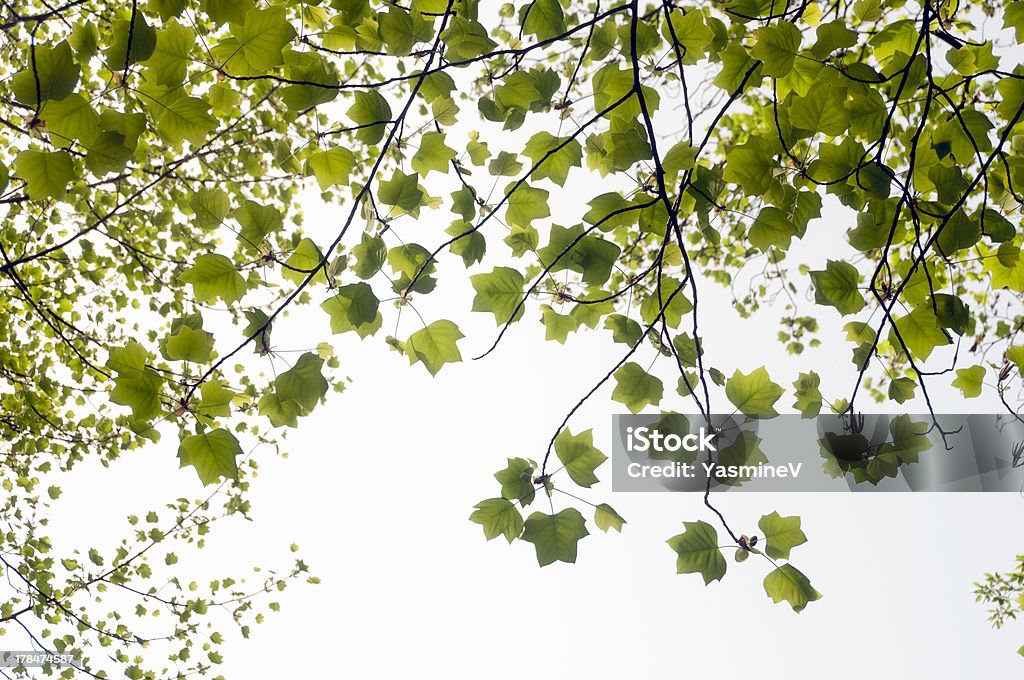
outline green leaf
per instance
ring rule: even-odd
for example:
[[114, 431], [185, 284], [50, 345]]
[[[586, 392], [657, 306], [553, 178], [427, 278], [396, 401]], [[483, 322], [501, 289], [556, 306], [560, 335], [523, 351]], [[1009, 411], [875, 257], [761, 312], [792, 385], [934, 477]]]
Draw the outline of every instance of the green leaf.
[[677, 573], [701, 573], [706, 586], [715, 580], [720, 581], [727, 571], [727, 562], [718, 544], [718, 536], [716, 530], [709, 524], [703, 521], [696, 522], [684, 522], [685, 532], [668, 539], [667, 543], [677, 555]]
[[150, 356], [144, 347], [137, 340], [129, 340], [124, 347], [108, 347], [108, 358], [105, 365], [118, 373], [143, 370]]
[[741, 145], [731, 145], [726, 151], [726, 161], [723, 172], [723, 178], [727, 181], [737, 184], [749, 195], [762, 195], [766, 193], [772, 182], [772, 170], [775, 164], [773, 148], [767, 141], [759, 137], [751, 137], [747, 142]]
[[665, 154], [662, 160], [663, 169], [668, 177], [678, 176], [679, 173], [693, 168], [695, 164], [698, 153], [698, 149], [684, 141], [676, 144]]
[[959, 251], [971, 248], [981, 240], [981, 226], [980, 221], [969, 218], [962, 210], [956, 212], [945, 224], [938, 236], [937, 243], [941, 253], [949, 258]]
[[[751, 58], [746, 49], [740, 43], [729, 44], [719, 55], [723, 66], [713, 80], [713, 85], [729, 93], [737, 91], [749, 71], [757, 62]], [[758, 84], [762, 78], [755, 68], [747, 83]]]
[[383, 240], [364, 232], [361, 236], [360, 243], [352, 248], [351, 252], [357, 261], [351, 267], [352, 272], [362, 279], [370, 279], [380, 270], [385, 261], [387, 250]]
[[726, 395], [730, 402], [741, 412], [745, 415], [753, 417], [779, 415], [773, 406], [782, 395], [784, 391], [780, 386], [772, 382], [767, 371], [764, 367], [760, 367], [745, 376], [737, 369], [726, 384]]
[[616, 386], [612, 394], [612, 399], [624, 404], [633, 413], [637, 413], [649, 404], [657, 407], [663, 397], [663, 384], [660, 379], [647, 373], [640, 365], [634, 362], [627, 362], [615, 372]]
[[976, 365], [971, 367], [956, 370], [957, 377], [951, 384], [960, 390], [965, 398], [975, 398], [981, 395], [983, 383], [986, 376], [986, 370], [984, 366]]
[[318, 246], [310, 238], [302, 238], [285, 262], [281, 272], [282, 276], [293, 283], [300, 284], [311, 274], [313, 274], [311, 281], [315, 283], [325, 284], [327, 280], [324, 268], [321, 264], [323, 256]]
[[888, 389], [888, 394], [889, 398], [901, 404], [913, 398], [917, 385], [913, 379], [905, 377], [898, 377], [891, 380]]
[[603, 503], [595, 507], [595, 523], [598, 528], [606, 533], [613, 529], [621, 533], [622, 527], [626, 522], [610, 505]]
[[550, 306], [546, 304], [542, 304], [540, 308], [542, 312], [542, 320], [546, 330], [545, 339], [549, 341], [555, 341], [561, 344], [565, 344], [569, 334], [578, 330], [580, 323], [577, 318], [569, 314], [562, 314], [557, 312]]
[[513, 503], [504, 498], [486, 499], [475, 505], [475, 510], [470, 516], [470, 520], [481, 525], [488, 541], [503, 534], [510, 544], [523, 533], [524, 523], [520, 512]]
[[797, 227], [786, 213], [775, 207], [770, 206], [760, 210], [749, 232], [748, 237], [751, 244], [763, 251], [767, 252], [771, 246], [786, 251], [790, 246], [793, 238], [799, 235], [799, 231]]
[[456, 151], [444, 143], [445, 135], [439, 132], [433, 131], [424, 133], [420, 140], [420, 146], [416, 153], [413, 157], [411, 163], [413, 170], [421, 176], [425, 176], [434, 171], [447, 174], [450, 169], [450, 164], [457, 156]]
[[424, 193], [420, 188], [418, 182], [418, 176], [414, 174], [406, 174], [396, 169], [390, 180], [381, 181], [378, 195], [381, 202], [389, 205], [396, 206], [407, 212], [411, 212], [420, 206], [424, 197]]
[[942, 328], [949, 329], [959, 335], [964, 335], [969, 330], [971, 319], [969, 310], [960, 297], [942, 293], [936, 293], [933, 297], [937, 317]]
[[[794, 98], [790, 110], [790, 122], [795, 126], [804, 130], [835, 136], [841, 135], [846, 131], [850, 121], [845, 105], [847, 89], [838, 85], [825, 84], [815, 87], [807, 96]], [[835, 168], [832, 158], [835, 149], [853, 148], [854, 140], [846, 139], [846, 147], [824, 144], [819, 147], [819, 154], [826, 163]], [[846, 172], [851, 171], [856, 164], [851, 164]], [[826, 182], [836, 179], [830, 176]]]
[[173, 20], [164, 23], [164, 28], [156, 32], [156, 43], [155, 50], [147, 65], [148, 73], [152, 74], [157, 85], [163, 85], [173, 87], [180, 85], [186, 76], [188, 66], [191, 61], [191, 52], [196, 42], [197, 35], [193, 29], [182, 25]]
[[177, 453], [181, 468], [189, 465], [193, 466], [201, 482], [205, 485], [213, 484], [221, 478], [238, 480], [237, 456], [243, 452], [236, 437], [226, 429], [221, 428], [204, 433], [189, 435], [181, 440]]
[[606, 319], [604, 327], [608, 330], [612, 331], [612, 338], [614, 342], [626, 344], [631, 346], [637, 343], [643, 335], [642, 329], [637, 322], [621, 314], [613, 314]]
[[282, 400], [276, 392], [268, 392], [263, 395], [258, 403], [259, 414], [266, 416], [274, 427], [298, 427], [298, 417], [304, 415], [302, 407], [295, 401]]
[[231, 415], [231, 404], [236, 395], [232, 390], [219, 381], [214, 380], [203, 383], [200, 388], [201, 401], [194, 407], [194, 411], [201, 416], [209, 418], [220, 417], [226, 417]]
[[815, 601], [821, 598], [821, 594], [813, 588], [805, 575], [790, 564], [784, 564], [771, 572], [764, 578], [764, 588], [769, 597], [776, 603], [786, 600], [795, 612], [801, 612], [809, 602]]
[[364, 127], [356, 132], [357, 138], [367, 144], [376, 144], [382, 140], [386, 132], [385, 127], [392, 119], [392, 110], [386, 99], [374, 90], [356, 92], [354, 96], [354, 102], [347, 112], [348, 117], [354, 121], [356, 125]]
[[[577, 140], [566, 137], [556, 137], [544, 130], [533, 135], [527, 142], [522, 153], [531, 159], [535, 168], [530, 177], [535, 180], [549, 178], [559, 186], [564, 186], [570, 169], [574, 167], [580, 167], [582, 158], [582, 148]], [[553, 150], [564, 144], [557, 152]]]
[[222, 188], [203, 186], [188, 204], [196, 215], [196, 222], [206, 230], [220, 225], [231, 210], [230, 200]]
[[[915, 359], [927, 359], [936, 347], [952, 344], [952, 340], [942, 328], [930, 305], [923, 304], [915, 308], [910, 314], [895, 319], [895, 326], [906, 345], [907, 349]], [[896, 334], [895, 330], [890, 330], [889, 342], [895, 346], [899, 347], [899, 339]]]
[[663, 30], [667, 39], [674, 37], [683, 50], [684, 54], [683, 64], [697, 64], [705, 54], [714, 37], [714, 32], [706, 24], [702, 13], [698, 11], [688, 11], [685, 15], [678, 8], [670, 14], [671, 30]]
[[[75, 61], [71, 48], [67, 41], [63, 41], [54, 46], [36, 45], [34, 51], [34, 64], [30, 62], [29, 67], [14, 74], [11, 79], [10, 86], [16, 100], [24, 105], [34, 107], [42, 101], [59, 101], [70, 95], [78, 84], [80, 75], [80, 68]], [[37, 77], [38, 79], [38, 98], [37, 95]]]
[[245, 280], [237, 271], [233, 262], [223, 255], [210, 253], [198, 256], [192, 267], [179, 276], [180, 281], [192, 284], [194, 295], [199, 302], [209, 302], [218, 298], [229, 304], [240, 300], [244, 295], [247, 288]]
[[132, 64], [143, 62], [149, 59], [155, 51], [157, 40], [156, 30], [148, 25], [143, 12], [137, 12], [132, 19], [120, 19], [113, 22], [113, 43], [105, 52], [105, 57], [109, 68], [113, 71], [124, 70], [126, 62]]
[[801, 32], [795, 25], [789, 22], [780, 20], [773, 26], [767, 26], [759, 29], [757, 33], [757, 41], [750, 54], [764, 63], [763, 71], [767, 75], [778, 78], [784, 77], [792, 70], [796, 57], [799, 52], [801, 40]]
[[172, 360], [180, 360], [201, 363], [208, 361], [213, 348], [214, 338], [212, 334], [200, 329], [194, 329], [186, 325], [182, 325], [175, 334], [168, 337], [166, 344], [167, 356]]
[[527, 34], [536, 36], [538, 41], [542, 41], [557, 37], [566, 31], [565, 19], [562, 8], [558, 0], [535, 0], [524, 6], [521, 17], [523, 32]]
[[583, 236], [584, 230], [583, 225], [567, 228], [552, 224], [549, 243], [537, 252], [541, 263], [550, 267], [552, 273], [569, 269], [582, 274], [582, 281], [595, 285], [603, 285], [610, 278], [612, 269], [621, 252], [618, 246], [602, 238], [594, 236]]
[[163, 409], [161, 401], [163, 381], [159, 375], [149, 367], [144, 367], [139, 366], [129, 370], [119, 371], [119, 375], [115, 379], [115, 385], [110, 394], [110, 400], [115, 403], [130, 407], [134, 418], [138, 421], [147, 421], [159, 415]]
[[849, 29], [842, 20], [820, 24], [816, 29], [817, 41], [810, 51], [818, 59], [823, 59], [838, 50], [853, 47], [857, 42], [857, 33]]
[[327, 392], [328, 384], [321, 372], [324, 361], [316, 353], [306, 352], [301, 355], [292, 368], [278, 375], [273, 384], [276, 395], [283, 402], [291, 401], [299, 405], [302, 409], [301, 416], [311, 412]]
[[812, 418], [820, 414], [823, 402], [823, 398], [819, 389], [820, 378], [816, 372], [800, 373], [798, 378], [793, 384], [797, 399], [793, 406], [800, 412], [803, 418]]
[[[456, 221], [446, 231], [449, 235], [461, 237], [449, 246], [452, 253], [462, 258], [464, 265], [467, 267], [482, 260], [486, 252], [486, 241], [480, 230], [469, 231], [473, 227], [467, 222], [460, 222]], [[462, 236], [468, 232], [469, 236]]]
[[123, 134], [116, 132], [105, 131], [96, 136], [89, 144], [85, 163], [87, 168], [98, 175], [122, 171], [125, 167], [132, 154], [132, 150], [125, 145], [126, 140]]
[[1018, 370], [1024, 372], [1024, 345], [1017, 345], [1008, 348], [1005, 353], [1005, 358], [1016, 366]]
[[31, 150], [24, 150], [19, 153], [14, 162], [14, 175], [26, 181], [27, 185], [26, 191], [30, 199], [36, 201], [48, 198], [63, 199], [67, 194], [67, 185], [77, 177], [71, 155], [64, 151], [46, 152]]
[[480, 22], [457, 15], [452, 21], [451, 25], [441, 36], [446, 47], [445, 54], [449, 61], [462, 61], [487, 54], [499, 46], [487, 34], [487, 30]]
[[157, 102], [150, 106], [160, 136], [170, 144], [177, 144], [186, 139], [194, 146], [198, 147], [205, 141], [208, 134], [218, 123], [209, 113], [210, 105], [202, 99], [195, 97], [182, 97], [168, 104]]
[[352, 170], [356, 164], [355, 155], [347, 148], [337, 146], [325, 151], [315, 153], [309, 159], [308, 163], [322, 191], [333, 185], [347, 184]]
[[516, 155], [506, 151], [502, 151], [489, 162], [488, 171], [492, 176], [517, 176], [523, 169], [522, 163], [518, 161]]
[[846, 138], [840, 144], [822, 143], [818, 150], [820, 156], [809, 165], [808, 173], [817, 181], [826, 182], [837, 182], [851, 176], [858, 168], [864, 151], [862, 145], [850, 138]]
[[765, 550], [766, 554], [773, 559], [790, 559], [790, 553], [791, 549], [806, 542], [807, 538], [801, 529], [801, 520], [799, 516], [782, 517], [777, 512], [765, 515], [759, 520], [758, 525], [767, 544]]
[[410, 359], [410, 363], [422, 362], [425, 367], [432, 375], [436, 375], [445, 363], [461, 362], [462, 358], [456, 342], [464, 336], [455, 324], [448, 320], [439, 320], [412, 334], [405, 344], [405, 349]]
[[852, 264], [842, 261], [828, 260], [825, 270], [811, 271], [810, 276], [814, 286], [816, 304], [835, 307], [843, 315], [855, 314], [863, 308], [865, 303], [862, 293], [858, 289], [860, 282], [860, 274]]
[[244, 76], [258, 76], [263, 75], [284, 64], [282, 50], [297, 34], [287, 19], [285, 8], [280, 6], [266, 9], [252, 9], [246, 12], [242, 23], [233, 22], [230, 26], [230, 36], [212, 48], [212, 54], [229, 73]]
[[553, 516], [535, 511], [526, 521], [522, 536], [523, 540], [534, 544], [539, 565], [543, 567], [557, 561], [576, 563], [578, 541], [588, 535], [584, 519], [577, 509], [569, 507], [562, 510]]
[[362, 338], [375, 334], [382, 324], [383, 320], [379, 308], [379, 302], [370, 285], [363, 282], [341, 286], [336, 289], [334, 295], [326, 300], [320, 307], [330, 316], [331, 332], [336, 334], [354, 331]]
[[1013, 28], [1015, 32], [1015, 36], [1018, 43], [1024, 42], [1024, 2], [1016, 1], [1005, 4], [1003, 15], [1003, 28]]
[[396, 55], [408, 55], [414, 45], [418, 42], [413, 19], [408, 12], [393, 6], [387, 13], [378, 13], [378, 23], [380, 36], [388, 53]]
[[99, 115], [81, 94], [74, 93], [59, 101], [46, 101], [40, 113], [40, 117], [44, 120], [52, 142], [64, 148], [71, 145], [67, 143], [72, 140], [87, 141], [91, 142], [96, 136], [96, 132], [100, 119]]
[[691, 312], [693, 308], [692, 304], [682, 292], [682, 281], [669, 277], [664, 277], [662, 281], [660, 301], [656, 290], [651, 292], [642, 303], [640, 311], [643, 322], [648, 325], [653, 324], [664, 306], [664, 318], [666, 325], [672, 328], [678, 328], [683, 316]]
[[510, 226], [516, 226], [524, 228], [530, 227], [534, 220], [548, 217], [550, 213], [548, 202], [549, 193], [545, 190], [531, 187], [523, 183], [514, 191], [507, 201], [506, 220]]
[[283, 217], [280, 211], [271, 205], [263, 205], [247, 199], [235, 209], [233, 215], [240, 226], [239, 237], [245, 247], [257, 250], [268, 235], [282, 229], [283, 225]]
[[593, 430], [589, 429], [573, 436], [569, 430], [565, 429], [560, 432], [556, 438], [554, 444], [555, 453], [570, 477], [577, 485], [588, 488], [599, 481], [594, 471], [608, 458], [599, 450], [593, 446]]
[[[407, 291], [412, 292], [429, 293], [436, 286], [436, 280], [430, 277], [435, 268], [430, 252], [418, 244], [410, 243], [390, 249], [387, 254], [387, 259], [392, 268], [399, 276], [398, 280], [393, 282], [393, 288], [402, 295]], [[419, 274], [417, 281], [410, 289], [412, 279]]]
[[476, 294], [473, 301], [472, 311], [493, 313], [497, 325], [501, 326], [510, 321], [515, 321], [522, 317], [523, 308], [516, 309], [524, 295], [525, 279], [518, 270], [508, 267], [497, 267], [489, 273], [472, 275], [470, 279]]
[[501, 496], [506, 499], [517, 502], [523, 507], [532, 503], [535, 497], [535, 487], [532, 480], [536, 467], [535, 463], [523, 458], [507, 458], [507, 467], [493, 475], [501, 486]]

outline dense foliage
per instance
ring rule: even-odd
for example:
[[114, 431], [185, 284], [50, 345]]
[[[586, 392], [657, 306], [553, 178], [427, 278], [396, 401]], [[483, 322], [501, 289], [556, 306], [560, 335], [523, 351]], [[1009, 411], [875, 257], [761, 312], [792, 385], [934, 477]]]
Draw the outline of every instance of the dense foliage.
[[[276, 346], [274, 329], [292, 307], [320, 307], [333, 332], [378, 338], [432, 374], [463, 358], [457, 321], [420, 316], [417, 301], [442, 292], [439, 279], [468, 276], [475, 293], [471, 310], [493, 315], [501, 336], [522, 319], [540, 320], [547, 340], [569, 344], [574, 333], [605, 332], [623, 351], [595, 370], [594, 394], [607, 382], [625, 408], [772, 416], [778, 409], [852, 414], [867, 401], [930, 403], [929, 384], [950, 382], [968, 399], [987, 393], [1015, 414], [1024, 357], [1020, 212], [1024, 167], [1017, 125], [1024, 111], [1024, 74], [1015, 47], [1024, 34], [1024, 3], [732, 0], [708, 3], [541, 0], [503, 4], [463, 0], [134, 0], [4, 4], [0, 120], [6, 141], [0, 156], [0, 286], [0, 429], [4, 443], [1, 565], [13, 592], [0, 603], [0, 625], [34, 637], [42, 648], [84, 651], [87, 675], [167, 678], [201, 672], [218, 662], [215, 604], [225, 604], [242, 627], [259, 618], [252, 596], [306, 576], [304, 564], [247, 588], [229, 578], [199, 587], [177, 572], [174, 545], [200, 545], [216, 518], [247, 513], [246, 488], [258, 462], [245, 452], [295, 426], [344, 380], [326, 336], [300, 348]], [[580, 499], [605, 458], [585, 424], [568, 426], [577, 404], [531, 459], [516, 451], [472, 516], [488, 537], [533, 543], [539, 562], [572, 561], [588, 526], [622, 529], [623, 519], [606, 503]], [[110, 461], [162, 435], [179, 438], [178, 458], [215, 491], [132, 520], [133, 531], [113, 554], [66, 552], [45, 535], [47, 507], [60, 495], [60, 475], [84, 460]], [[798, 518], [767, 514], [759, 522], [760, 542], [734, 531], [705, 495], [714, 522], [690, 521], [670, 542], [680, 572], [699, 572], [707, 583], [726, 574], [723, 539], [741, 560], [754, 552], [766, 560], [765, 592], [798, 611], [820, 596], [788, 556], [805, 539]], [[794, 355], [822, 344], [849, 345], [850, 389], [824, 396], [818, 373], [805, 371], [790, 388], [774, 382], [770, 366], [743, 373], [702, 343], [700, 325], [769, 309], [779, 316], [778, 339]], [[335, 212], [327, 239], [305, 233], [300, 198], [314, 183]], [[816, 270], [786, 254], [818, 229], [834, 247], [828, 263]], [[735, 310], [701, 306], [708, 285], [730, 288]], [[819, 318], [841, 315], [845, 337], [819, 337]], [[163, 656], [138, 652], [146, 641], [170, 647]], [[523, 517], [541, 491], [551, 502]], [[274, 372], [259, 364], [275, 357], [288, 367]]]

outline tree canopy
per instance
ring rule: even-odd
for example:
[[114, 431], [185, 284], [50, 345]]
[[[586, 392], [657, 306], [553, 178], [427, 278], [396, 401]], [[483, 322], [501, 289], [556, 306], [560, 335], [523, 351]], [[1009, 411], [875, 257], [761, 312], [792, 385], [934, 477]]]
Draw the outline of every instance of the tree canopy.
[[[3, 8], [0, 180], [0, 313], [0, 430], [4, 444], [1, 566], [15, 593], [0, 602], [0, 627], [30, 635], [44, 649], [83, 651], [82, 669], [93, 677], [183, 677], [219, 663], [214, 604], [244, 628], [262, 617], [253, 596], [311, 577], [302, 561], [253, 587], [229, 577], [202, 588], [177, 575], [175, 546], [202, 546], [211, 522], [247, 512], [246, 486], [259, 467], [252, 446], [279, 440], [346, 380], [330, 335], [349, 333], [387, 345], [434, 376], [469, 351], [457, 319], [469, 311], [493, 315], [496, 331], [483, 356], [521, 323], [540, 323], [546, 340], [567, 344], [582, 333], [605, 333], [621, 350], [597, 368], [580, 404], [606, 386], [623, 408], [768, 417], [782, 411], [852, 414], [875, 403], [899, 405], [917, 398], [931, 411], [930, 386], [953, 385], [966, 399], [986, 396], [1017, 415], [1024, 354], [1024, 260], [1020, 257], [1024, 76], [1018, 43], [1024, 36], [1024, 2], [726, 0], [719, 2], [534, 0], [503, 4], [464, 0], [136, 0], [122, 4], [76, 0], [57, 5], [31, 0]], [[571, 404], [536, 452], [511, 452], [491, 494], [471, 512], [487, 537], [532, 543], [540, 565], [576, 561], [578, 543], [594, 528], [622, 530], [625, 520], [601, 498], [582, 500], [606, 458]], [[61, 475], [86, 459], [108, 463], [162, 436], [177, 437], [179, 464], [191, 467], [212, 493], [131, 519], [133, 530], [112, 554], [67, 552], [46, 537], [45, 514], [61, 493]], [[733, 530], [705, 493], [711, 523], [696, 518], [668, 541], [680, 572], [721, 580], [728, 566], [721, 544], [765, 558], [767, 596], [798, 611], [821, 596], [788, 557], [805, 540], [798, 518], [765, 513], [753, 538]], [[794, 356], [826, 344], [848, 355], [849, 389], [827, 395], [815, 370], [779, 385], [769, 365], [744, 373], [702, 341], [701, 326], [757, 313], [775, 315], [778, 341]], [[299, 348], [274, 343], [290, 312], [303, 306], [321, 313], [328, 331]], [[475, 292], [470, 310], [416, 306], [445, 294], [442, 282], [465, 277]], [[303, 202], [315, 190], [333, 209], [333, 224], [315, 230], [303, 220]], [[811, 237], [829, 242], [829, 259], [817, 269], [790, 254]], [[731, 291], [733, 309], [708, 308], [701, 294], [713, 286]], [[160, 660], [138, 650], [158, 641], [171, 649]], [[539, 494], [558, 497], [544, 509], [526, 512]], [[839, 336], [820, 332], [825, 318], [844, 324]], [[139, 623], [162, 611], [165, 630]]]

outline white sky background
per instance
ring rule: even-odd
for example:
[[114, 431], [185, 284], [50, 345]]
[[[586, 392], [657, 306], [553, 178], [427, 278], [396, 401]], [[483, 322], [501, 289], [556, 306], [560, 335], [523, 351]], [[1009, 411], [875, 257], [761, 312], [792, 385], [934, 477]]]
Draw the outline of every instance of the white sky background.
[[[605, 332], [574, 333], [566, 346], [544, 341], [535, 306], [485, 361], [470, 361], [496, 337], [492, 315], [468, 313], [473, 291], [450, 256], [441, 263], [438, 292], [413, 300], [428, 322], [444, 317], [454, 319], [468, 338], [460, 342], [464, 363], [446, 366], [436, 379], [384, 345], [383, 335], [393, 333], [393, 310], [387, 304], [381, 337], [361, 342], [352, 334], [330, 338], [327, 317], [314, 306], [276, 323], [272, 340], [277, 349], [306, 349], [329, 338], [352, 385], [341, 395], [333, 393], [287, 440], [288, 460], [258, 449], [261, 474], [252, 485], [253, 523], [234, 521], [214, 530], [208, 549], [178, 564], [183, 574], [235, 575], [251, 564], [288, 565], [292, 541], [323, 584], [293, 586], [279, 596], [283, 610], [253, 629], [252, 640], [230, 639], [221, 671], [228, 679], [351, 677], [542, 678], [733, 678], [748, 673], [767, 678], [925, 677], [939, 680], [1019, 674], [1024, 625], [993, 632], [970, 591], [985, 571], [1008, 569], [1024, 545], [1017, 494], [726, 494], [716, 501], [736, 531], [753, 534], [762, 513], [801, 514], [808, 543], [793, 550], [793, 561], [824, 596], [799, 615], [767, 598], [760, 583], [771, 567], [761, 559], [730, 565], [724, 582], [705, 588], [699, 575], [675, 575], [675, 555], [664, 542], [690, 520], [716, 521], [697, 494], [612, 494], [609, 464], [598, 470], [608, 478], [580, 496], [612, 505], [628, 520], [622, 535], [593, 532], [580, 542], [578, 564], [538, 568], [532, 544], [484, 540], [480, 527], [467, 521], [474, 504], [499, 492], [492, 475], [513, 455], [539, 460], [563, 415], [626, 351]], [[776, 312], [739, 322], [725, 290], [707, 282], [700, 287], [706, 360], [729, 373], [765, 365], [787, 389], [799, 370], [818, 369], [826, 397], [846, 396], [855, 374], [836, 311], [804, 302], [801, 313], [819, 316], [824, 347], [793, 358], [776, 341]], [[131, 455], [109, 470], [84, 466], [64, 485], [67, 515], [56, 518], [55, 535], [74, 531], [83, 546], [101, 541], [99, 524], [118, 537], [127, 528], [123, 516], [203, 491], [192, 469], [178, 470], [175, 436], [168, 431], [160, 444]], [[825, 212], [792, 254], [816, 269], [837, 256], [836, 241], [854, 219], [829, 201]], [[597, 446], [609, 454], [611, 414], [624, 410], [609, 400], [609, 384], [569, 424], [574, 433], [593, 426]], [[564, 191], [547, 183], [557, 224], [571, 225], [585, 209], [571, 197], [594, 195], [593, 177], [575, 169]], [[306, 232], [321, 244], [329, 241], [349, 206], [324, 208], [312, 193], [304, 203]], [[451, 218], [425, 209], [420, 223], [396, 222], [401, 238], [433, 247]], [[936, 383], [937, 411], [995, 411], [993, 402], [966, 403]], [[666, 409], [686, 410], [693, 405], [674, 395], [673, 367], [664, 359], [656, 372], [666, 381]], [[504, 229], [495, 223], [488, 233], [489, 258], [474, 274], [500, 264]], [[399, 336], [404, 339], [420, 326], [414, 315], [405, 311]], [[588, 506], [555, 494], [555, 510], [572, 503], [590, 520]], [[646, 344], [635, 360], [645, 367], [656, 355]], [[504, 136], [506, 150], [528, 138]], [[528, 511], [549, 509], [541, 495]], [[787, 393], [778, 407], [788, 409], [793, 397]], [[427, 181], [431, 195], [448, 195]]]

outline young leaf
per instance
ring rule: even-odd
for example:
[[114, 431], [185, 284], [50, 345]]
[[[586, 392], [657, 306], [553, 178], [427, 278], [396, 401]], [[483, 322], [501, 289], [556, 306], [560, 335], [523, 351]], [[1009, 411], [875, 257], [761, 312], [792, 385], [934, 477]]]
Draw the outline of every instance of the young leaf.
[[26, 181], [29, 199], [36, 201], [48, 198], [63, 199], [67, 194], [67, 186], [76, 176], [74, 165], [70, 155], [66, 151], [50, 152], [24, 150], [19, 153], [14, 162], [14, 175]]
[[515, 321], [522, 317], [523, 308], [516, 309], [524, 295], [525, 279], [518, 270], [508, 267], [497, 267], [489, 273], [472, 275], [470, 279], [476, 292], [472, 306], [473, 311], [493, 313], [497, 325], [501, 326], [510, 321]]
[[767, 26], [759, 29], [757, 35], [757, 43], [751, 51], [753, 57], [764, 62], [764, 73], [770, 76], [778, 78], [786, 76], [792, 69], [800, 48], [801, 36], [800, 30], [792, 23], [780, 20], [774, 26]]
[[455, 324], [448, 320], [439, 320], [416, 332], [406, 341], [405, 348], [411, 363], [422, 362], [429, 372], [434, 376], [447, 363], [461, 362], [462, 358], [456, 342], [464, 336]]
[[726, 384], [726, 395], [730, 402], [743, 414], [751, 417], [772, 416], [779, 415], [773, 406], [785, 391], [771, 380], [765, 367], [759, 367], [746, 376], [737, 369]]
[[210, 333], [200, 329], [196, 330], [184, 324], [178, 329], [177, 333], [167, 338], [166, 346], [167, 356], [172, 360], [181, 360], [199, 363], [206, 362], [210, 357], [214, 342], [214, 336]]
[[421, 138], [420, 146], [413, 158], [411, 163], [413, 170], [421, 176], [425, 176], [434, 171], [445, 174], [450, 170], [449, 163], [457, 157], [456, 151], [445, 144], [445, 134], [434, 131], [425, 133]]
[[304, 415], [312, 411], [327, 391], [328, 385], [321, 372], [324, 361], [317, 355], [311, 352], [306, 352], [301, 355], [292, 368], [278, 375], [274, 382], [275, 393], [282, 402], [294, 402], [300, 406], [300, 415]]
[[813, 588], [805, 575], [790, 564], [785, 564], [771, 571], [765, 578], [763, 583], [766, 593], [776, 603], [786, 600], [795, 612], [800, 613], [809, 602], [815, 601], [821, 598], [821, 594]]
[[330, 315], [331, 332], [335, 334], [354, 331], [362, 338], [375, 334], [382, 324], [382, 316], [379, 310], [379, 302], [370, 285], [362, 282], [337, 287], [333, 296], [322, 303], [321, 308]]
[[800, 373], [798, 378], [793, 384], [797, 399], [793, 406], [800, 412], [803, 418], [813, 418], [820, 413], [824, 399], [819, 389], [820, 377], [814, 372]]
[[599, 450], [593, 446], [593, 431], [589, 429], [574, 436], [566, 429], [559, 433], [554, 442], [554, 447], [556, 455], [573, 481], [580, 486], [588, 488], [599, 481], [594, 471], [608, 458]]
[[[34, 63], [30, 63], [29, 67], [14, 74], [11, 80], [11, 89], [17, 101], [27, 106], [34, 107], [42, 101], [59, 101], [70, 95], [78, 84], [80, 75], [80, 67], [75, 62], [71, 48], [67, 41], [63, 41], [54, 46], [36, 45], [33, 51]], [[37, 78], [38, 82], [38, 99], [37, 96]]]
[[968, 368], [956, 369], [957, 378], [951, 384], [960, 390], [964, 398], [975, 398], [981, 395], [983, 382], [986, 375], [986, 370], [984, 366], [976, 365]]
[[181, 467], [192, 465], [204, 485], [214, 484], [219, 478], [238, 479], [237, 456], [243, 452], [236, 437], [226, 429], [221, 428], [212, 431], [187, 436], [181, 440], [178, 451], [178, 456]]
[[718, 544], [718, 536], [716, 530], [709, 524], [703, 521], [684, 522], [685, 532], [670, 538], [667, 542], [677, 555], [677, 573], [701, 573], [706, 586], [714, 580], [721, 580], [727, 569], [727, 562]]
[[182, 281], [192, 284], [195, 297], [201, 302], [208, 302], [218, 298], [229, 304], [240, 300], [246, 292], [246, 281], [237, 271], [232, 261], [223, 255], [208, 253], [198, 257], [192, 267], [179, 276]]
[[640, 365], [634, 362], [628, 362], [618, 369], [614, 375], [617, 383], [611, 398], [624, 404], [633, 413], [638, 413], [648, 404], [656, 406], [660, 403], [663, 395], [663, 384], [660, 379], [647, 373]]
[[612, 529], [621, 532], [623, 526], [626, 522], [610, 505], [603, 503], [595, 507], [595, 523], [598, 528], [607, 533]]
[[811, 271], [810, 275], [814, 286], [816, 304], [835, 307], [843, 315], [855, 314], [865, 306], [864, 297], [858, 289], [860, 281], [860, 274], [853, 265], [842, 261], [828, 260], [825, 270]]
[[501, 484], [501, 496], [506, 499], [517, 502], [523, 507], [533, 502], [535, 495], [535, 487], [532, 481], [533, 474], [537, 465], [531, 461], [521, 458], [509, 458], [507, 467], [494, 474], [495, 479]]
[[585, 526], [585, 520], [577, 509], [569, 507], [553, 515], [535, 512], [527, 519], [521, 539], [534, 544], [539, 565], [543, 567], [557, 561], [572, 563], [576, 562], [578, 541], [590, 534]]
[[789, 559], [791, 549], [806, 542], [806, 537], [800, 528], [801, 520], [799, 516], [781, 517], [777, 511], [762, 517], [757, 524], [762, 533], [766, 542], [765, 553], [773, 559]]
[[470, 520], [481, 525], [488, 541], [500, 535], [504, 535], [508, 542], [512, 543], [523, 532], [524, 524], [520, 511], [513, 503], [504, 498], [496, 498], [482, 501], [474, 506], [475, 510], [470, 516]]

